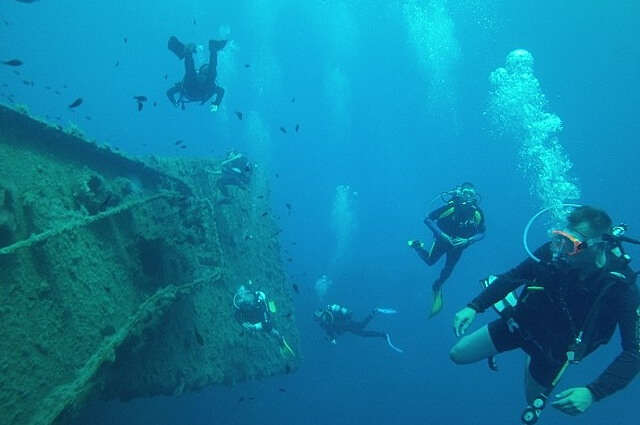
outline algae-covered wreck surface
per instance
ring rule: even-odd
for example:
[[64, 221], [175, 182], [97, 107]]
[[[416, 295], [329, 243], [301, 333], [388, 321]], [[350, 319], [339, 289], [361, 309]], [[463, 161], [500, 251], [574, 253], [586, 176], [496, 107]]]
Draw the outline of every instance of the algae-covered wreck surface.
[[233, 294], [238, 286], [251, 280], [254, 288], [266, 292], [277, 308], [272, 321], [297, 354], [298, 336], [293, 320], [291, 294], [281, 267], [276, 225], [263, 212], [268, 208], [256, 175], [243, 187], [220, 185], [221, 161], [152, 159], [147, 161], [134, 160], [8, 108], [0, 107], [0, 340], [0, 417], [3, 424], [39, 424], [62, 423], [89, 398], [122, 399], [194, 391], [213, 384], [226, 384], [293, 371], [299, 358], [286, 351], [271, 334], [247, 331], [234, 319]]

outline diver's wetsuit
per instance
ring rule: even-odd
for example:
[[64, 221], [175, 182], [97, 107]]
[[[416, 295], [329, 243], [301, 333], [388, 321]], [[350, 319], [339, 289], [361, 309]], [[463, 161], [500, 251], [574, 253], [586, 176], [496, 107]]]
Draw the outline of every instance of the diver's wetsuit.
[[372, 312], [359, 322], [352, 319], [352, 312], [348, 311], [346, 314], [338, 311], [333, 311], [325, 310], [323, 313], [323, 318], [320, 323], [321, 326], [325, 331], [330, 339], [333, 340], [338, 336], [346, 332], [349, 332], [356, 335], [364, 337], [377, 337], [386, 338], [387, 334], [383, 332], [375, 331], [365, 330], [366, 327], [376, 314]]
[[242, 324], [247, 322], [253, 325], [260, 323], [262, 324], [262, 331], [269, 332], [273, 329], [273, 325], [271, 321], [271, 316], [265, 302], [261, 300], [256, 295], [256, 302], [252, 304], [247, 304], [245, 303], [240, 305], [235, 314], [236, 320]]
[[[176, 106], [180, 103], [183, 107], [185, 102], [199, 101], [202, 104], [208, 100], [215, 94], [216, 98], [212, 103], [217, 106], [219, 106], [224, 95], [224, 89], [216, 85], [217, 71], [217, 57], [219, 49], [214, 43], [210, 42], [209, 48], [210, 52], [209, 63], [201, 66], [200, 71], [196, 72], [193, 52], [188, 49], [184, 48], [185, 75], [182, 81], [177, 83], [167, 91], [167, 95], [171, 102]], [[174, 98], [179, 93], [179, 99]]]
[[473, 203], [459, 204], [453, 201], [433, 211], [425, 218], [424, 222], [434, 233], [434, 240], [429, 251], [418, 245], [413, 247], [424, 262], [431, 266], [437, 262], [446, 253], [446, 261], [438, 279], [433, 284], [434, 289], [439, 289], [450, 276], [462, 253], [468, 244], [456, 247], [452, 246], [439, 234], [444, 233], [453, 238], [457, 237], [466, 238], [473, 242], [480, 240], [484, 237], [485, 227], [484, 215], [481, 209]]
[[545, 244], [534, 254], [543, 261], [538, 263], [529, 258], [513, 269], [502, 275], [468, 305], [480, 313], [518, 287], [526, 284], [545, 289], [524, 289], [512, 316], [519, 328], [511, 332], [506, 318], [499, 319], [489, 324], [489, 331], [495, 347], [501, 352], [521, 348], [531, 357], [530, 372], [538, 382], [548, 387], [567, 358], [566, 354], [579, 332], [584, 331], [581, 344], [574, 348], [578, 360], [593, 352], [598, 346], [607, 343], [615, 331], [616, 325], [620, 328], [622, 351], [600, 376], [587, 386], [593, 394], [595, 400], [599, 400], [623, 388], [630, 383], [640, 370], [640, 294], [635, 283], [636, 275], [623, 260], [607, 251], [607, 266], [593, 271], [581, 278], [578, 271], [570, 271], [562, 265], [552, 265], [550, 244]]

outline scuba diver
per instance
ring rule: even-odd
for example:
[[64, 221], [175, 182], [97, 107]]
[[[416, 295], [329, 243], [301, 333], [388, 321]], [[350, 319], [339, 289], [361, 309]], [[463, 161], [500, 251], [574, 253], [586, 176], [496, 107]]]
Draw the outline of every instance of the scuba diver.
[[[251, 291], [242, 284], [237, 290], [233, 298], [233, 305], [235, 309], [235, 318], [241, 324], [244, 329], [255, 331], [262, 331], [272, 335], [278, 339], [281, 345], [281, 350], [284, 354], [285, 350], [294, 356], [294, 353], [283, 336], [273, 327], [272, 320], [272, 314], [276, 312], [275, 302], [267, 300], [266, 294], [261, 290]], [[252, 285], [251, 280], [248, 285]]]
[[429, 213], [424, 222], [434, 234], [434, 240], [428, 252], [424, 247], [424, 243], [418, 240], [409, 241], [408, 245], [413, 248], [422, 260], [429, 266], [433, 265], [446, 253], [446, 262], [438, 277], [432, 285], [433, 299], [430, 317], [434, 316], [440, 312], [443, 306], [442, 286], [452, 273], [455, 266], [461, 256], [464, 249], [483, 238], [486, 230], [484, 214], [478, 206], [479, 197], [473, 184], [466, 182], [450, 191], [442, 193], [434, 199], [441, 198], [446, 204]]
[[[191, 43], [186, 45], [180, 42], [175, 36], [170, 36], [168, 43], [168, 47], [179, 59], [184, 60], [185, 66], [185, 74], [183, 80], [177, 83], [166, 92], [167, 96], [173, 105], [177, 107], [179, 104], [183, 110], [186, 102], [200, 102], [202, 105], [214, 95], [217, 96], [211, 105], [212, 111], [216, 111], [221, 102], [225, 92], [224, 89], [216, 84], [217, 70], [217, 60], [218, 52], [225, 47], [227, 40], [209, 40], [209, 46], [210, 56], [209, 63], [201, 66], [199, 70], [196, 70], [193, 55], [196, 49], [195, 45]], [[179, 95], [177, 99], [175, 95]]]
[[231, 196], [229, 192], [229, 186], [235, 186], [241, 188], [246, 188], [250, 181], [254, 166], [243, 154], [233, 151], [231, 151], [225, 160], [220, 163], [220, 168], [212, 172], [220, 176], [215, 183], [222, 197], [217, 202], [218, 204], [231, 202]]
[[[568, 415], [577, 415], [587, 410], [594, 401], [599, 401], [628, 385], [640, 370], [640, 295], [636, 282], [636, 274], [628, 265], [630, 258], [623, 250], [622, 242], [640, 243], [636, 240], [623, 236], [625, 226], [612, 226], [612, 221], [606, 212], [589, 206], [567, 205], [574, 207], [567, 217], [566, 228], [551, 231], [551, 240], [532, 253], [527, 246], [527, 232], [533, 220], [548, 208], [535, 215], [525, 229], [523, 240], [530, 257], [509, 271], [485, 281], [485, 290], [455, 315], [454, 330], [457, 336], [463, 336], [477, 315], [493, 305], [500, 313], [500, 318], [461, 338], [450, 351], [450, 356], [455, 364], [470, 364], [509, 350], [522, 349], [527, 355], [527, 365], [525, 373], [525, 386], [528, 405], [521, 418], [523, 424], [532, 424], [536, 422], [550, 395], [569, 364], [578, 363], [601, 345], [609, 342], [617, 326], [620, 330], [622, 351], [599, 377], [587, 384], [567, 389], [556, 395], [551, 405]], [[522, 285], [522, 290], [514, 303], [506, 298]]]
[[336, 344], [336, 338], [343, 333], [348, 332], [363, 337], [375, 337], [384, 338], [389, 346], [396, 351], [402, 353], [403, 351], [392, 344], [389, 334], [384, 332], [367, 330], [365, 329], [376, 314], [396, 314], [395, 309], [380, 308], [376, 308], [367, 316], [362, 321], [357, 321], [352, 318], [352, 312], [346, 308], [337, 304], [332, 304], [314, 312], [314, 319], [319, 322], [320, 326], [326, 333], [327, 337], [332, 344]]

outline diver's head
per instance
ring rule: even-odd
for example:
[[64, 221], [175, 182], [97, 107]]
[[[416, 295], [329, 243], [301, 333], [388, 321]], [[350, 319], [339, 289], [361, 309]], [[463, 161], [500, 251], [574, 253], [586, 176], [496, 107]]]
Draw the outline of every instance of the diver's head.
[[461, 205], [470, 204], [474, 204], [478, 202], [479, 196], [473, 184], [469, 182], [465, 182], [455, 188], [450, 192], [452, 201], [457, 204]]
[[252, 305], [256, 303], [256, 295], [252, 292], [247, 289], [244, 285], [241, 285], [236, 292], [234, 296], [234, 305], [236, 308], [240, 308]]
[[552, 237], [551, 248], [554, 260], [561, 260], [572, 266], [579, 267], [594, 264], [600, 268], [606, 264], [606, 237], [611, 231], [612, 221], [608, 214], [602, 210], [588, 206], [582, 206], [575, 209], [568, 215], [566, 230], [552, 230]]
[[321, 323], [330, 323], [332, 320], [332, 314], [329, 312], [325, 310], [321, 309], [314, 311], [314, 320]]

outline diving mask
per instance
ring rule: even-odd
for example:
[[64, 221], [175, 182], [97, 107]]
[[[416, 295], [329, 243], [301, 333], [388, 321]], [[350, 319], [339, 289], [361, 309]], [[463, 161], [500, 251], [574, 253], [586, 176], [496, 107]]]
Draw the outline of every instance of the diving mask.
[[571, 233], [559, 230], [553, 230], [552, 232], [551, 249], [555, 256], [573, 256], [581, 252], [587, 247], [586, 243]]

